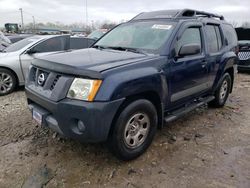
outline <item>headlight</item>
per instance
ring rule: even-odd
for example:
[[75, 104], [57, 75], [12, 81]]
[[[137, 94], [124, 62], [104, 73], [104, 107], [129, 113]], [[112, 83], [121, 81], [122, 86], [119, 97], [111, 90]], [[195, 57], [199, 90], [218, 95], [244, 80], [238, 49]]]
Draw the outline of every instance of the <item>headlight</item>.
[[68, 92], [67, 97], [73, 99], [83, 100], [88, 101], [93, 101], [100, 86], [102, 82], [101, 80], [95, 80], [85, 79], [75, 78]]

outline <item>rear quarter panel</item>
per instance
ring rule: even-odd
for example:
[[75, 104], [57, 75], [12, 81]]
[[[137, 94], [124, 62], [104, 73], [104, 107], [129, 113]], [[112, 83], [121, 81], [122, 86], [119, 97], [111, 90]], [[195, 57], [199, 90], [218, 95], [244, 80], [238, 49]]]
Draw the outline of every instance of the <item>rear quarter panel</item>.
[[234, 74], [236, 74], [236, 68], [238, 60], [238, 58], [234, 52], [231, 51], [226, 53], [222, 56], [219, 66], [215, 79], [213, 85], [213, 91], [215, 91], [218, 85], [220, 80], [227, 69], [232, 68], [234, 69]]

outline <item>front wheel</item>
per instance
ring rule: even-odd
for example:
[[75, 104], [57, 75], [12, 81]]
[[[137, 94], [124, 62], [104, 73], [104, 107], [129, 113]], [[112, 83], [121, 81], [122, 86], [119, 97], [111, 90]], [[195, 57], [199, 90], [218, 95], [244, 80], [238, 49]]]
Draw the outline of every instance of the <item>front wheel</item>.
[[6, 95], [10, 93], [15, 89], [17, 82], [15, 77], [13, 73], [10, 71], [6, 69], [2, 68], [0, 68], [0, 96], [2, 96]]
[[150, 101], [143, 99], [139, 99], [129, 104], [123, 109], [118, 117], [114, 126], [108, 142], [110, 150], [121, 160], [131, 160], [139, 156], [148, 148], [152, 141], [156, 131], [157, 127], [157, 112], [154, 106]]
[[223, 78], [219, 86], [215, 92], [215, 99], [208, 104], [213, 107], [217, 107], [219, 108], [224, 106], [226, 102], [230, 92], [232, 86], [232, 82], [231, 77], [228, 73], [224, 74]]

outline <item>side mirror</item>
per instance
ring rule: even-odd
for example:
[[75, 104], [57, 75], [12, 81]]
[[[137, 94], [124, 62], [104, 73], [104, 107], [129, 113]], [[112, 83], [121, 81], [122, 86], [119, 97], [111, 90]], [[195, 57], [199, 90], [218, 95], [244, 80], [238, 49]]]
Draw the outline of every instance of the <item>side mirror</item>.
[[185, 44], [187, 45], [183, 45], [180, 49], [178, 55], [178, 57], [182, 57], [190, 55], [195, 55], [201, 53], [201, 46], [198, 44]]
[[33, 48], [30, 49], [25, 52], [30, 55], [37, 53], [35, 49]]

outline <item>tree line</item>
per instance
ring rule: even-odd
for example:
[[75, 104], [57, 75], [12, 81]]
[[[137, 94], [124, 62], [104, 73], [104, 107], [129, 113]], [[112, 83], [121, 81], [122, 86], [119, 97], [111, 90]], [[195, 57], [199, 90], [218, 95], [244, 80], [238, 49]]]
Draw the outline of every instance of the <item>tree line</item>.
[[91, 23], [87, 25], [82, 23], [62, 24], [64, 23], [57, 22], [53, 23], [51, 22], [43, 23], [39, 23], [33, 24], [35, 23], [29, 23], [24, 26], [23, 30], [34, 30], [48, 28], [46, 29], [50, 29], [69, 30], [75, 30], [84, 31], [88, 33], [89, 33], [94, 30], [99, 29], [111, 29], [118, 24], [118, 23], [107, 21], [99, 22], [101, 21], [95, 21], [97, 22], [92, 21]]

